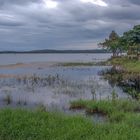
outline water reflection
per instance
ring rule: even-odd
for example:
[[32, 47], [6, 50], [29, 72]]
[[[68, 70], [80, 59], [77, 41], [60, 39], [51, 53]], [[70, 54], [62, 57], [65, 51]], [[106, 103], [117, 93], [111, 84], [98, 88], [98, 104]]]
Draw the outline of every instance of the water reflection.
[[7, 70], [0, 69], [3, 74], [0, 79], [0, 106], [7, 106], [7, 101], [9, 106], [15, 107], [18, 106], [32, 108], [41, 105], [45, 106], [47, 109], [58, 110], [63, 111], [69, 109], [69, 102], [74, 100], [81, 99], [94, 99], [98, 100], [111, 98], [111, 94], [114, 89], [117, 94], [119, 98], [125, 98], [129, 97], [117, 86], [112, 87], [110, 83], [102, 77], [99, 73], [102, 70], [108, 69], [111, 67], [98, 66], [76, 67], [71, 67], [53, 66], [55, 67], [50, 67], [38, 69], [38, 67], [22, 68], [17, 68], [10, 70], [8, 68], [8, 75], [7, 75]]

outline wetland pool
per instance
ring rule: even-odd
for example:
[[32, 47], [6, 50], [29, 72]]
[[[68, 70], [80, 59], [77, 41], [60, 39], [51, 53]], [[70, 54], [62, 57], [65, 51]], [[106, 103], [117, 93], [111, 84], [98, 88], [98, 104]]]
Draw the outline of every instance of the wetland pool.
[[[20, 60], [10, 63], [8, 63], [9, 61], [3, 65], [2, 66], [3, 62], [0, 62], [1, 65], [0, 70], [0, 108], [10, 107], [15, 108], [19, 107], [22, 108], [33, 109], [41, 106], [45, 107], [47, 111], [61, 111], [70, 114], [69, 108], [70, 102], [76, 100], [81, 99], [85, 99], [89, 100], [94, 99], [94, 100], [109, 99], [112, 97], [112, 93], [114, 90], [119, 98], [128, 98], [128, 94], [124, 93], [122, 89], [117, 86], [113, 86], [106, 80], [100, 75], [100, 71], [112, 68], [108, 66], [70, 66], [68, 67], [56, 65], [57, 63], [68, 62], [76, 62], [78, 61], [72, 57], [74, 54], [72, 55], [70, 60], [70, 53], [64, 61], [58, 57], [57, 53], [58, 61], [53, 62], [46, 59], [47, 55], [42, 61], [35, 60], [33, 61], [24, 61], [20, 62]], [[96, 57], [90, 53], [87, 62], [94, 62], [92, 57]], [[81, 61], [77, 62], [85, 62], [84, 61], [85, 54], [81, 54]], [[107, 58], [103, 58], [104, 61], [110, 57], [110, 53]], [[18, 63], [23, 63], [20, 65], [16, 64]], [[52, 60], [54, 56], [55, 57], [52, 53]], [[23, 61], [25, 56], [23, 55]], [[5, 57], [6, 54], [2, 56]], [[19, 56], [22, 57], [22, 54]], [[39, 58], [40, 54], [38, 57]], [[9, 60], [9, 55], [8, 58]]]

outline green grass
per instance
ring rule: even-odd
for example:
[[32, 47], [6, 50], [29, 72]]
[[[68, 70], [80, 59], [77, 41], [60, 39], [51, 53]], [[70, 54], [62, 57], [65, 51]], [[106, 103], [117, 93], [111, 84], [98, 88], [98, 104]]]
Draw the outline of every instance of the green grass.
[[131, 114], [127, 115], [125, 120], [117, 123], [113, 122], [111, 122], [100, 124], [95, 124], [89, 120], [87, 120], [84, 118], [78, 116], [76, 117], [72, 117], [60, 114], [44, 112], [37, 111], [31, 112], [23, 110], [17, 110], [5, 109], [0, 111], [0, 140], [139, 140], [140, 138], [140, 115], [138, 114]]
[[138, 60], [131, 60], [126, 57], [121, 57], [119, 58], [114, 58], [107, 61], [106, 64], [117, 65], [123, 66], [122, 67], [126, 70], [124, 71], [135, 73], [140, 73], [140, 61]]
[[94, 62], [70, 62], [66, 63], [61, 63], [58, 65], [66, 67], [77, 66], [93, 66], [97, 64]]

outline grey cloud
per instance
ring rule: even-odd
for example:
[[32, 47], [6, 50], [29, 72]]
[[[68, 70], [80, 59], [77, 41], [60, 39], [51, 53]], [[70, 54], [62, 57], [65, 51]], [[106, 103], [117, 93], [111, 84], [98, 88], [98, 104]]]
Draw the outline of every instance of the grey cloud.
[[120, 35], [125, 31], [131, 28], [136, 24], [140, 24], [140, 15], [136, 13], [140, 13], [140, 2], [137, 0], [126, 0], [125, 2], [121, 0], [104, 0], [108, 5], [108, 7], [102, 7], [88, 3], [83, 3], [78, 0], [54, 0], [60, 3], [56, 9], [48, 9], [42, 6], [42, 0], [0, 0], [0, 49], [8, 48], [11, 49], [40, 49], [42, 48], [59, 49], [63, 48], [68, 49], [76, 47], [77, 45], [79, 49], [81, 44], [83, 50], [83, 43], [86, 50], [89, 46], [90, 49], [93, 42], [93, 49], [95, 44], [104, 39], [108, 35], [111, 30], [117, 30]]
[[41, 1], [39, 0], [0, 0], [0, 6], [5, 6], [10, 4], [14, 4], [18, 5], [22, 4], [26, 4], [31, 2], [35, 3], [39, 3]]

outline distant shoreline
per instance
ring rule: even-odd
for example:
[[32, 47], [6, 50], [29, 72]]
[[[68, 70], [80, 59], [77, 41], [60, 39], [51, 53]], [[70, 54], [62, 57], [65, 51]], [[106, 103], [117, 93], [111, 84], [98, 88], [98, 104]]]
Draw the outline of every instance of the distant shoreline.
[[66, 54], [71, 53], [111, 53], [109, 51], [105, 50], [101, 50], [103, 49], [99, 50], [40, 50], [26, 51], [1, 51], [0, 54], [31, 54], [36, 53], [34, 54], [47, 53], [68, 53]]

